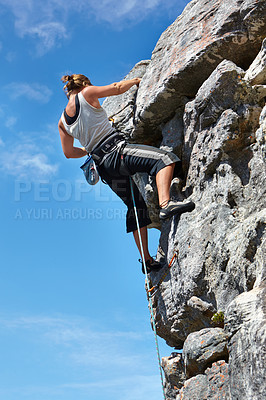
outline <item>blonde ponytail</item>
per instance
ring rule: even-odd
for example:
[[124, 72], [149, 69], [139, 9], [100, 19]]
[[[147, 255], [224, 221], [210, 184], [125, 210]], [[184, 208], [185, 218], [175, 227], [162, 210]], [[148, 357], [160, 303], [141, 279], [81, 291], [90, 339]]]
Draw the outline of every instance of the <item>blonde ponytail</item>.
[[62, 76], [61, 81], [66, 84], [63, 88], [68, 98], [73, 90], [77, 89], [81, 89], [86, 86], [90, 86], [92, 85], [90, 81], [85, 75], [79, 74], [74, 74], [70, 75], [66, 75]]

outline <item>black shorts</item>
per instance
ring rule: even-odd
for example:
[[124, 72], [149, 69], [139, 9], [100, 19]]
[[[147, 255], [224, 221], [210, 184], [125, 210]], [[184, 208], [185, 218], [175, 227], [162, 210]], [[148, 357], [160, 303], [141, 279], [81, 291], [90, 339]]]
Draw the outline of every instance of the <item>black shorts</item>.
[[[127, 232], [131, 232], [137, 229], [137, 226], [134, 211], [133, 203], [130, 186], [130, 176], [138, 172], [145, 172], [154, 177], [163, 167], [180, 161], [178, 157], [173, 153], [150, 146], [134, 144], [127, 144], [123, 143], [110, 153], [105, 155], [102, 161], [98, 163], [97, 168], [100, 176], [123, 201], [128, 207], [126, 222]], [[139, 226], [142, 227], [149, 225], [151, 221], [149, 217], [146, 204], [138, 188], [132, 180], [134, 194], [139, 222]]]

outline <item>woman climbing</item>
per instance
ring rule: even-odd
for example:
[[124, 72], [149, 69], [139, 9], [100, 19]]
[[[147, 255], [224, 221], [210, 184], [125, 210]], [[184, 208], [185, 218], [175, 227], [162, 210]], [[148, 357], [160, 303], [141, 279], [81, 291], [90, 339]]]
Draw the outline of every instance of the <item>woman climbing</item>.
[[[137, 226], [133, 208], [133, 203], [130, 186], [130, 176], [138, 172], [146, 172], [150, 175], [156, 177], [160, 209], [159, 216], [161, 220], [169, 219], [174, 215], [192, 211], [195, 207], [194, 202], [179, 202], [170, 200], [170, 187], [176, 162], [180, 161], [175, 154], [150, 146], [134, 144], [129, 144], [122, 135], [115, 130], [109, 121], [106, 113], [100, 104], [99, 98], [118, 95], [126, 92], [134, 85], [139, 86], [141, 79], [136, 78], [115, 83], [105, 86], [94, 86], [87, 77], [81, 74], [75, 74], [61, 77], [65, 84], [64, 89], [68, 99], [67, 105], [58, 123], [63, 152], [67, 158], [79, 158], [91, 154], [96, 164], [100, 176], [123, 201], [128, 207], [126, 220], [127, 232], [132, 232], [137, 246], [141, 255], [140, 243], [137, 231]], [[151, 257], [148, 248], [147, 226], [151, 223], [145, 201], [137, 187], [133, 182], [133, 191], [135, 199], [146, 266], [148, 272], [158, 270], [163, 266]], [[74, 146], [74, 138], [78, 139], [83, 148]], [[143, 263], [141, 269], [144, 273]]]

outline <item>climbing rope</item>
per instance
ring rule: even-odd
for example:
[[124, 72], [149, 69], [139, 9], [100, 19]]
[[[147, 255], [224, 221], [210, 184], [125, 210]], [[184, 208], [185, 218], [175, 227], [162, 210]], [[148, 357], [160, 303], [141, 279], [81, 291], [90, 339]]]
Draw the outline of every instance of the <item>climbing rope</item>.
[[168, 265], [168, 268], [162, 276], [157, 284], [153, 286], [149, 289], [148, 288], [148, 292], [152, 298], [155, 295], [159, 288], [159, 287], [165, 279], [175, 259], [177, 258], [178, 254], [178, 249], [174, 254]]
[[156, 327], [154, 314], [153, 309], [152, 301], [152, 297], [150, 293], [151, 288], [150, 287], [147, 270], [144, 254], [142, 241], [141, 237], [139, 224], [136, 206], [135, 201], [134, 193], [133, 190], [132, 179], [130, 176], [130, 185], [133, 202], [134, 210], [136, 221], [139, 239], [141, 251], [141, 255], [143, 262], [146, 279], [147, 283], [148, 291], [148, 295], [150, 310], [155, 340], [157, 354], [159, 366], [161, 381], [164, 399], [167, 400], [164, 389], [164, 379], [163, 372], [161, 364], [161, 358], [160, 356], [158, 340]]

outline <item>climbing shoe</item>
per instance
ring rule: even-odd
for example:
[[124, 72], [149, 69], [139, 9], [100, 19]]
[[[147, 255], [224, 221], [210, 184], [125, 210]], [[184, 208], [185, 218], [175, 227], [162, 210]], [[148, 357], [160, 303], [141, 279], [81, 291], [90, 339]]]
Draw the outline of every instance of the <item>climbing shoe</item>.
[[161, 208], [159, 216], [160, 220], [165, 220], [170, 218], [175, 215], [179, 214], [179, 215], [186, 212], [190, 212], [194, 210], [195, 206], [194, 202], [191, 201], [187, 202], [183, 202], [171, 200], [170, 199], [165, 207]]
[[[161, 269], [164, 266], [161, 263], [153, 259], [151, 260], [149, 260], [145, 261], [147, 272], [148, 273], [152, 272], [153, 271], [155, 272]], [[142, 270], [143, 274], [145, 274], [144, 263], [140, 260], [139, 260], [142, 264]]]

